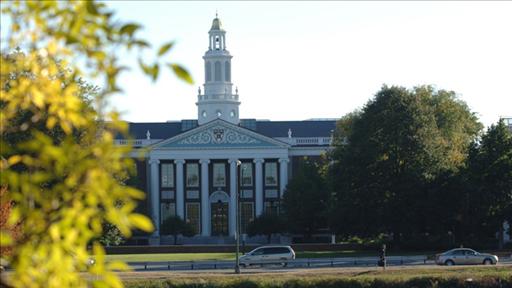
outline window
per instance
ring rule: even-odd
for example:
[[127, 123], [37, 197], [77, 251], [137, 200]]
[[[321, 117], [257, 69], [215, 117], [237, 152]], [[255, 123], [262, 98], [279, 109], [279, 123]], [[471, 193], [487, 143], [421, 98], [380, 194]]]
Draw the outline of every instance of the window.
[[241, 231], [242, 233], [246, 233], [248, 224], [253, 221], [254, 217], [254, 213], [253, 204], [252, 202], [241, 202], [240, 211], [241, 209]]
[[222, 116], [222, 112], [219, 110], [217, 110], [216, 113], [217, 117], [221, 117]]
[[253, 179], [252, 175], [253, 175], [252, 167], [252, 163], [242, 163], [241, 166], [242, 171], [241, 173], [242, 181], [241, 179], [242, 186], [252, 186], [253, 184]]
[[265, 185], [268, 186], [277, 186], [277, 163], [275, 162], [268, 162], [266, 163], [265, 164]]
[[230, 117], [234, 118], [236, 116], [236, 112], [233, 110], [231, 110], [230, 115]]
[[230, 65], [229, 61], [226, 61], [225, 64], [225, 81], [229, 82], [230, 80]]
[[197, 190], [187, 190], [186, 195], [187, 195], [187, 199], [199, 199], [199, 191]]
[[211, 65], [209, 61], [207, 62], [206, 63], [206, 69], [205, 67], [206, 73], [206, 82], [212, 81], [211, 80]]
[[240, 197], [243, 198], [252, 198], [253, 196], [253, 190], [247, 190], [245, 189], [241, 191], [241, 193]]
[[175, 204], [173, 203], [161, 203], [161, 223], [162, 223], [167, 219], [172, 216], [175, 216]]
[[161, 199], [173, 199], [175, 198], [174, 191], [172, 190], [164, 190], [162, 191], [161, 192]]
[[266, 215], [278, 215], [279, 213], [279, 202], [275, 201], [266, 201], [264, 204], [264, 211]]
[[200, 209], [199, 207], [200, 203], [187, 203], [186, 206], [186, 222], [190, 224], [195, 232], [195, 234], [199, 234], [200, 232], [200, 223], [199, 221], [200, 217], [199, 213]]
[[206, 111], [202, 111], [202, 117], [205, 118], [206, 118], [207, 114], [207, 112]]
[[269, 190], [265, 190], [265, 198], [277, 198], [278, 196], [278, 190], [274, 189], [267, 189]]
[[174, 168], [173, 164], [169, 163], [162, 163], [161, 166], [161, 187], [169, 188], [174, 187]]
[[226, 186], [226, 175], [225, 164], [223, 163], [214, 163], [213, 166], [213, 186], [216, 187], [222, 187]]
[[215, 69], [214, 76], [215, 81], [221, 81], [221, 65], [220, 61], [216, 61], [214, 65], [214, 71]]
[[196, 163], [187, 163], [186, 166], [186, 186], [189, 187], [198, 187], [199, 185], [199, 165]]

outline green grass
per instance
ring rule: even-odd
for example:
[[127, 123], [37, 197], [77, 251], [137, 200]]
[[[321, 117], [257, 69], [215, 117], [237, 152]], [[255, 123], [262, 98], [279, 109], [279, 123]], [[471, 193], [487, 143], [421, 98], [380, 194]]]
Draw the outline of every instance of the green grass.
[[[131, 254], [107, 255], [107, 261], [118, 260], [129, 262], [160, 261], [189, 261], [212, 260], [235, 260], [235, 253], [167, 253], [165, 254]], [[379, 256], [377, 251], [362, 251], [348, 250], [346, 251], [316, 251], [296, 252], [296, 258], [324, 258], [347, 257]], [[419, 252], [417, 253], [399, 253], [399, 255], [432, 255], [435, 252]], [[398, 255], [398, 254], [391, 253], [388, 255]]]
[[[152, 279], [145, 276], [144, 280], [125, 279], [126, 287], [212, 287], [243, 287], [266, 288], [289, 287], [301, 288], [324, 287], [378, 287], [382, 288], [399, 287], [426, 287], [430, 288], [439, 287], [447, 288], [460, 287], [512, 287], [512, 278], [511, 267], [494, 267], [449, 267], [419, 268], [415, 267], [409, 268], [394, 268], [384, 271], [378, 268], [346, 269], [341, 268], [329, 269], [314, 269], [305, 271], [289, 272], [250, 273], [238, 275], [227, 273], [222, 274], [200, 273], [158, 275]], [[472, 284], [468, 284], [467, 280], [471, 278]]]

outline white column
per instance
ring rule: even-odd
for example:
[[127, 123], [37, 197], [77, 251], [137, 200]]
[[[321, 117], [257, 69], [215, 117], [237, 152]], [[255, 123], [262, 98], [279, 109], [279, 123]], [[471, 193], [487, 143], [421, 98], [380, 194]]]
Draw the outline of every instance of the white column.
[[236, 228], [237, 206], [237, 201], [236, 203], [237, 198], [238, 188], [237, 177], [238, 173], [237, 164], [238, 159], [229, 159], [230, 169], [230, 190], [229, 213], [229, 236], [235, 236], [236, 232]]
[[263, 178], [262, 163], [264, 163], [264, 159], [258, 158], [260, 159], [254, 159], [255, 167], [255, 200], [255, 207], [256, 217], [262, 215], [263, 211]]
[[279, 158], [280, 168], [280, 198], [282, 198], [284, 194], [286, 187], [286, 186], [288, 183], [288, 165], [289, 159], [287, 158], [281, 158], [280, 160]]
[[201, 236], [210, 236], [210, 210], [209, 195], [208, 164], [211, 162], [207, 159], [203, 159], [199, 161], [201, 165]]
[[155, 226], [155, 229], [152, 236], [158, 237], [159, 235], [160, 219], [159, 215], [160, 211], [159, 206], [159, 165], [160, 161], [157, 159], [152, 159], [149, 161], [150, 165], [150, 172], [151, 176], [150, 187], [150, 192], [151, 214], [151, 218]]
[[185, 220], [184, 209], [184, 177], [183, 168], [185, 161], [182, 159], [176, 159], [174, 162], [176, 166], [176, 200], [176, 215], [181, 218]]

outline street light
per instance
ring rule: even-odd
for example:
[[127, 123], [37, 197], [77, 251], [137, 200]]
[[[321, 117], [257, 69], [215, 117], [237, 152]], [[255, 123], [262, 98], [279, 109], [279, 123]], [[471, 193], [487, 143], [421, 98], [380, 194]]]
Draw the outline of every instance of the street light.
[[236, 227], [235, 231], [236, 245], [236, 255], [235, 272], [236, 274], [240, 274], [239, 252], [240, 240], [240, 218], [239, 199], [240, 193], [241, 165], [241, 161], [237, 160], [237, 178], [236, 185], [237, 183], [236, 196]]

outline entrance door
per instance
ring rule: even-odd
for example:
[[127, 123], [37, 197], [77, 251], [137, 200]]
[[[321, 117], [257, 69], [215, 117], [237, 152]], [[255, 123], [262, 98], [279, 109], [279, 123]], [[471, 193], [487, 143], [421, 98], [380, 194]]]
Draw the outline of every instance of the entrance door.
[[220, 202], [211, 203], [211, 214], [212, 232], [212, 236], [228, 236], [228, 203], [218, 201]]

